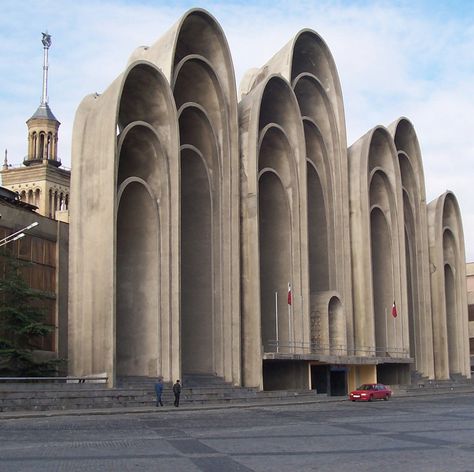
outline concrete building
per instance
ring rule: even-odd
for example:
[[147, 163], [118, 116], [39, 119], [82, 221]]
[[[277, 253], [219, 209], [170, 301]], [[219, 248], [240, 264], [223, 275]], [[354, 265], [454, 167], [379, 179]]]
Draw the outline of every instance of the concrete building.
[[335, 62], [325, 41], [313, 30], [303, 30], [261, 68], [250, 70], [242, 80], [238, 102], [231, 56], [225, 36], [217, 21], [203, 9], [191, 9], [156, 44], [133, 51], [125, 70], [102, 95], [89, 95], [79, 106], [74, 124], [70, 264], [69, 373], [83, 375], [106, 372], [113, 384], [118, 376], [162, 376], [168, 380], [194, 374], [215, 375], [235, 384], [267, 389], [310, 388], [338, 394], [366, 380], [401, 384], [421, 379], [470, 378], [464, 244], [461, 217], [455, 196], [449, 191], [427, 206], [421, 151], [412, 122], [403, 117], [386, 127], [377, 125], [348, 149], [343, 99]]

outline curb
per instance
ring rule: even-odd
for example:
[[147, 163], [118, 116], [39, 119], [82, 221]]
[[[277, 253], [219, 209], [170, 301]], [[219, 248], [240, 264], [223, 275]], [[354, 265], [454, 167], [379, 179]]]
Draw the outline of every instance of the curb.
[[[181, 411], [205, 411], [229, 409], [254, 408], [302, 405], [321, 403], [335, 403], [348, 401], [347, 396], [339, 397], [329, 397], [314, 399], [302, 400], [253, 402], [226, 404], [192, 405], [185, 405], [175, 408], [171, 406], [159, 407], [109, 408], [97, 409], [65, 410], [23, 411], [0, 412], [0, 420], [26, 419], [45, 418], [67, 416], [91, 416], [125, 414], [135, 414], [169, 412], [174, 411], [178, 413]], [[395, 394], [395, 399], [429, 396], [434, 396], [458, 394], [474, 394], [474, 386], [465, 389], [453, 388], [441, 391], [435, 390], [428, 391], [424, 389], [411, 392], [400, 392]]]
[[43, 418], [65, 416], [91, 416], [104, 415], [127, 414], [135, 414], [167, 412], [175, 411], [177, 414], [181, 411], [200, 411], [229, 409], [250, 408], [256, 408], [280, 406], [300, 405], [320, 403], [331, 403], [346, 401], [347, 397], [331, 397], [316, 399], [297, 401], [274, 401], [237, 403], [227, 404], [189, 405], [184, 404], [177, 409], [171, 406], [159, 407], [135, 407], [92, 409], [70, 410], [58, 410], [24, 411], [0, 412], [0, 420], [38, 418]]

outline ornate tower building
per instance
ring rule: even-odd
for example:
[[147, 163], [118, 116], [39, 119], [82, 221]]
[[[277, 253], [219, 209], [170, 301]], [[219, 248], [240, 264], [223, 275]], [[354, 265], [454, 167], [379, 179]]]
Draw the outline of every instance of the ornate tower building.
[[[17, 167], [10, 167], [6, 152], [3, 166], [1, 173], [3, 186], [18, 193], [21, 200], [34, 205], [38, 207], [38, 213], [51, 218], [67, 218], [67, 212], [69, 204], [70, 170], [61, 169], [61, 162], [58, 156], [58, 132], [60, 124], [49, 107], [47, 91], [48, 79], [48, 54], [51, 43], [51, 35], [43, 33], [42, 41], [44, 53], [42, 98], [39, 107], [27, 121], [28, 131], [28, 153], [23, 162], [23, 166]], [[64, 213], [55, 214], [59, 211]]]

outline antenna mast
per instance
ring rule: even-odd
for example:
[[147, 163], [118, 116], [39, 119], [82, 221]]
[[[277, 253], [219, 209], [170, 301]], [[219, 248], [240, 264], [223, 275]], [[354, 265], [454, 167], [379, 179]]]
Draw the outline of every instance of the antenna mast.
[[43, 37], [42, 38], [42, 42], [44, 50], [43, 76], [43, 83], [42, 94], [41, 105], [46, 105], [48, 101], [47, 91], [48, 71], [48, 51], [51, 45], [51, 35], [47, 33], [42, 33]]

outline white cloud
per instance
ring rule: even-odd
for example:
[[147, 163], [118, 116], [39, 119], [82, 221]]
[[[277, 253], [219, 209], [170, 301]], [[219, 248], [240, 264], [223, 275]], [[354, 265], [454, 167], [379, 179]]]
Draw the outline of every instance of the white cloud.
[[[458, 1], [455, 8], [442, 2], [433, 2], [319, 1], [306, 0], [294, 2], [280, 0], [274, 2], [256, 1], [251, 5], [246, 2], [203, 1], [200, 5], [209, 10], [221, 24], [228, 39], [236, 71], [237, 86], [247, 68], [261, 66], [301, 29], [307, 27], [314, 29], [325, 39], [334, 56], [339, 71], [344, 95], [349, 144], [377, 124], [387, 124], [404, 114], [414, 123], [422, 147], [428, 199], [435, 198], [448, 188], [456, 192], [462, 211], [468, 260], [474, 260], [474, 202], [469, 193], [470, 182], [474, 180], [472, 132], [474, 125], [474, 10], [471, 3]], [[67, 166], [70, 162], [70, 146], [74, 113], [82, 98], [89, 93], [102, 92], [123, 69], [129, 56], [137, 46], [154, 43], [192, 4], [187, 2], [112, 1], [100, 2], [89, 0], [73, 2], [53, 0], [29, 1], [3, 0], [0, 20], [3, 36], [0, 46], [0, 146], [7, 147], [12, 161], [19, 164], [26, 152], [26, 120], [38, 106], [41, 93], [41, 72], [42, 56], [40, 28], [47, 28], [53, 34], [53, 45], [50, 52], [50, 106], [62, 124], [60, 130], [60, 156]], [[47, 17], [48, 24], [40, 24]], [[53, 12], [45, 17], [44, 11]]]

